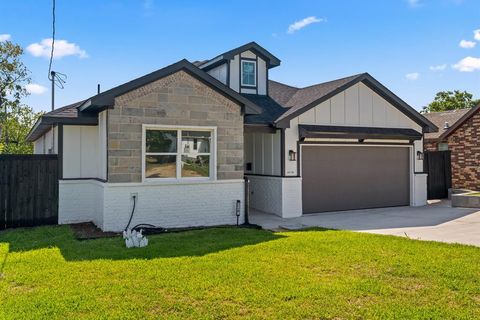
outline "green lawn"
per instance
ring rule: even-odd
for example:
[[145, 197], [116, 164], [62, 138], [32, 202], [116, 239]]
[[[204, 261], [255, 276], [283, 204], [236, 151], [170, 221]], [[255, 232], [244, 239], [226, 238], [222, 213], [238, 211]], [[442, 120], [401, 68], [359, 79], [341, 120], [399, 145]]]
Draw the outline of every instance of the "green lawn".
[[480, 248], [411, 240], [402, 238], [340, 231], [315, 230], [299, 232], [272, 233], [253, 229], [221, 228], [151, 236], [148, 248], [125, 249], [121, 238], [75, 241], [68, 226], [0, 231], [0, 318], [37, 319], [127, 318], [131, 319], [154, 318], [274, 318], [278, 319], [303, 318], [368, 319], [372, 318], [435, 319], [467, 319], [480, 318]]

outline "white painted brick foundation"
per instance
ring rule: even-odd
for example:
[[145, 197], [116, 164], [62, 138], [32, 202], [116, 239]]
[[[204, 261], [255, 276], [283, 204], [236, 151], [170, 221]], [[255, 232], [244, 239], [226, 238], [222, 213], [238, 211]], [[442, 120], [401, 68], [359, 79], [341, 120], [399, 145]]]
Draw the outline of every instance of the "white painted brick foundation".
[[236, 201], [241, 200], [240, 223], [244, 223], [244, 180], [227, 180], [162, 184], [132, 183], [103, 183], [93, 180], [77, 180], [75, 181], [60, 181], [60, 190], [59, 223], [67, 223], [92, 221], [104, 231], [122, 231], [128, 223], [133, 204], [131, 193], [138, 194], [136, 207], [131, 226], [142, 223], [146, 223], [167, 228], [222, 225], [236, 225]]
[[103, 198], [104, 192], [103, 183], [95, 180], [61, 180], [59, 183], [59, 224], [77, 223], [93, 221], [96, 225], [101, 226], [103, 222]]
[[301, 178], [297, 177], [281, 177], [261, 176], [249, 175], [248, 177], [250, 181], [250, 205], [252, 209], [275, 214], [281, 217], [286, 218], [298, 217], [302, 215], [302, 187]]

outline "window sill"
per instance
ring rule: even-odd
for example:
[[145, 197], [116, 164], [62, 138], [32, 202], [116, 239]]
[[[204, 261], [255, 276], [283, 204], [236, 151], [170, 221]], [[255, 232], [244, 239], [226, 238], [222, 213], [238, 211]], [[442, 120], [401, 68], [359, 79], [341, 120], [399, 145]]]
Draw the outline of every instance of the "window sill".
[[191, 185], [198, 185], [219, 184], [244, 183], [244, 179], [233, 179], [219, 180], [205, 179], [207, 180], [201, 179], [203, 180], [182, 180], [160, 181], [151, 181], [135, 182], [113, 183], [106, 183], [105, 185], [110, 188], [119, 187], [155, 187], [168, 186]]

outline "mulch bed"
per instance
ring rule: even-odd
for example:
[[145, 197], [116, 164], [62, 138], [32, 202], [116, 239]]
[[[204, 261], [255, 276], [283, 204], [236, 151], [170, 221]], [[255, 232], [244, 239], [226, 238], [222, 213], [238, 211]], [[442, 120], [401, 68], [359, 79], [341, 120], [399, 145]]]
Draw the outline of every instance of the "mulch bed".
[[110, 232], [104, 232], [99, 228], [89, 221], [88, 223], [71, 224], [70, 227], [74, 235], [77, 240], [85, 240], [102, 238], [115, 237], [120, 235], [120, 233]]
[[[79, 240], [83, 240], [96, 239], [103, 238], [116, 237], [121, 235], [121, 233], [113, 232], [104, 232], [99, 228], [91, 222], [86, 223], [70, 224], [70, 227], [73, 232], [76, 239]], [[214, 228], [232, 228], [232, 225], [222, 225], [220, 226], [208, 226], [177, 228], [165, 229], [162, 231], [144, 229], [144, 235], [163, 233], [172, 233], [190, 231], [207, 229]], [[262, 229], [260, 226], [252, 224], [244, 224], [237, 227], [244, 228]]]

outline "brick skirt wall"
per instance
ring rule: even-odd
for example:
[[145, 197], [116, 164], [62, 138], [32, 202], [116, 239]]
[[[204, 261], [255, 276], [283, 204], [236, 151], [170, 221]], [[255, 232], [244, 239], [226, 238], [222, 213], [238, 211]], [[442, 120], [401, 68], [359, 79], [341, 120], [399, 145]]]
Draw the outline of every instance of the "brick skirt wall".
[[284, 218], [300, 217], [303, 213], [302, 208], [302, 179], [298, 177], [289, 177], [291, 178], [264, 176], [248, 175], [250, 182], [250, 206], [254, 209], [265, 212], [272, 213]]
[[59, 223], [93, 222], [104, 231], [122, 231], [127, 225], [133, 206], [132, 193], [138, 194], [135, 212], [130, 226], [142, 223], [146, 223], [167, 228], [224, 225], [236, 225], [236, 201], [241, 200], [240, 223], [244, 223], [244, 179], [241, 180], [229, 180], [186, 183], [158, 184], [124, 183], [104, 183], [93, 180], [61, 181], [59, 187]]

